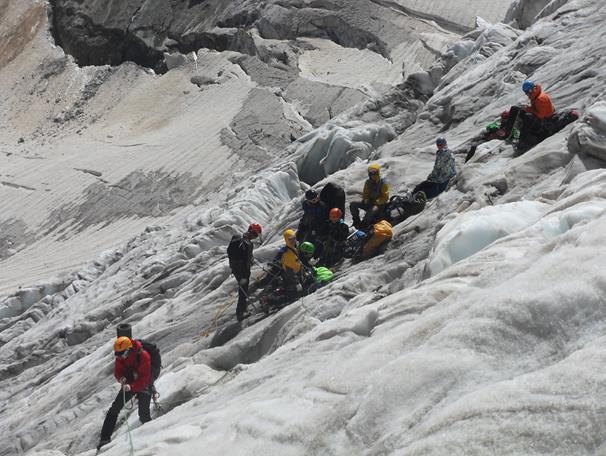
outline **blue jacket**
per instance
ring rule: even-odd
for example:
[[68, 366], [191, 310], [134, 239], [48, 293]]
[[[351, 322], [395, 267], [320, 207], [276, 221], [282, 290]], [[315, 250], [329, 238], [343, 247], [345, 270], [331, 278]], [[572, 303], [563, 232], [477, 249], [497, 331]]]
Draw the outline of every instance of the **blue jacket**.
[[454, 157], [448, 148], [445, 148], [437, 151], [434, 167], [427, 179], [427, 181], [440, 184], [450, 181], [456, 174], [456, 169]]

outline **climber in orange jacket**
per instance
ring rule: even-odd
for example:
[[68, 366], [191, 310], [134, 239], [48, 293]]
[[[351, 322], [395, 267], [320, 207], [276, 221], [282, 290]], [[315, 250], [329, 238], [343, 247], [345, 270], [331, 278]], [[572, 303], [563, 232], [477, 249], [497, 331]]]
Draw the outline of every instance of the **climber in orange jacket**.
[[524, 111], [534, 116], [538, 119], [542, 120], [550, 118], [555, 113], [555, 109], [549, 95], [542, 91], [540, 84], [536, 84], [531, 81], [525, 81], [522, 87], [523, 91], [528, 97], [531, 104], [523, 107]]
[[509, 117], [502, 130], [509, 133], [508, 138], [518, 142], [518, 149], [524, 150], [536, 144], [550, 135], [545, 133], [550, 128], [555, 111], [554, 106], [548, 94], [542, 91], [541, 86], [527, 79], [522, 85], [522, 89], [529, 99], [530, 104], [522, 106], [513, 106], [510, 108]]

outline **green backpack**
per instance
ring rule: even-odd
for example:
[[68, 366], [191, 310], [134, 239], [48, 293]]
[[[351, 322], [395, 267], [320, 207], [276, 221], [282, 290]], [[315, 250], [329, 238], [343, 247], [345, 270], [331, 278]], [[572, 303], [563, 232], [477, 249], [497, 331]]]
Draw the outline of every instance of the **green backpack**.
[[334, 275], [334, 273], [329, 269], [325, 267], [317, 267], [313, 269], [315, 269], [315, 273], [317, 281], [321, 283], [326, 283], [332, 280]]

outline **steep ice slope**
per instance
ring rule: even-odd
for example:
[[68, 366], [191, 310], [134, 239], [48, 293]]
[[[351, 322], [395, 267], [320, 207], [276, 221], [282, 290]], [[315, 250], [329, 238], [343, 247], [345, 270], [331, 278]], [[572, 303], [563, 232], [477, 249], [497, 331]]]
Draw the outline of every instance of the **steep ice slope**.
[[[431, 169], [430, 145], [437, 130], [445, 129], [454, 146], [478, 129], [504, 104], [519, 100], [517, 76], [489, 107], [491, 81], [508, 81], [513, 61], [554, 55], [539, 44], [549, 36], [554, 49], [570, 49], [558, 64], [525, 75], [568, 82], [549, 90], [557, 101], [587, 108], [585, 118], [521, 157], [513, 158], [510, 146], [488, 144], [475, 162], [463, 168], [458, 185], [432, 203], [420, 217], [396, 227], [394, 240], [385, 254], [356, 265], [346, 263], [337, 281], [244, 332], [227, 345], [210, 349], [206, 332], [232, 318], [235, 289], [222, 248], [231, 234], [253, 217], [267, 226], [267, 239], [256, 255], [261, 261], [272, 257], [282, 229], [296, 223], [300, 186], [293, 165], [281, 157], [252, 181], [244, 178], [227, 192], [227, 204], [203, 203], [183, 223], [151, 228], [80, 272], [71, 283], [24, 291], [10, 303], [25, 306], [1, 321], [2, 454], [92, 454], [104, 412], [116, 391], [111, 375], [111, 341], [117, 321], [135, 322], [135, 334], [153, 338], [162, 346], [166, 365], [159, 384], [168, 414], [140, 428], [130, 416], [135, 454], [353, 454], [599, 454], [604, 450], [603, 377], [606, 283], [602, 280], [606, 176], [601, 167], [600, 142], [604, 129], [603, 103], [598, 103], [604, 75], [602, 25], [606, 12], [600, 2], [570, 2], [565, 13], [537, 24], [523, 34], [495, 27], [470, 39], [478, 51], [445, 77], [412, 128], [377, 152], [395, 189], [420, 181]], [[363, 182], [365, 163], [357, 163], [329, 177], [345, 184], [352, 197]], [[124, 454], [130, 448], [122, 425], [105, 454]], [[286, 152], [297, 157], [307, 146], [294, 143]], [[523, 223], [510, 219], [523, 213], [532, 214]], [[517, 212], [504, 203], [520, 200]], [[36, 301], [42, 292], [49, 292], [48, 299]], [[442, 271], [430, 267], [439, 258]], [[584, 70], [593, 57], [593, 71]]]

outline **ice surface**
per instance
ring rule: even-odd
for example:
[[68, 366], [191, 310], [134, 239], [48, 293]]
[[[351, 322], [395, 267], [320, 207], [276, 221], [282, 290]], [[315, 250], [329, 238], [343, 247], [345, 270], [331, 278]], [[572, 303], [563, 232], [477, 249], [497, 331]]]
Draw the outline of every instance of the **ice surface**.
[[542, 203], [529, 201], [486, 207], [477, 211], [466, 212], [445, 225], [436, 235], [434, 251], [430, 259], [429, 267], [433, 276], [453, 264], [472, 255], [498, 239], [513, 233], [520, 231], [536, 222], [545, 211], [548, 206]]
[[357, 160], [368, 160], [372, 152], [394, 138], [396, 134], [390, 126], [384, 124], [378, 125], [363, 123], [358, 121], [340, 122], [336, 120], [297, 139], [302, 145], [297, 148], [297, 152], [301, 154], [298, 165], [300, 179], [309, 184], [314, 184], [331, 174], [350, 165]]

